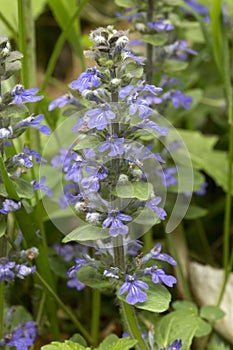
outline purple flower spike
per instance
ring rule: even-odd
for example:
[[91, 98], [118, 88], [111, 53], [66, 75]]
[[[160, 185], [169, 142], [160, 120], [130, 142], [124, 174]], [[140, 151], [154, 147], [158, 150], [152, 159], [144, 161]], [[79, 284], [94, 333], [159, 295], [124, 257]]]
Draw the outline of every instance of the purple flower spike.
[[162, 283], [168, 286], [169, 287], [173, 287], [173, 283], [174, 285], [177, 281], [175, 277], [171, 275], [166, 275], [165, 271], [162, 269], [156, 268], [158, 267], [154, 265], [154, 266], [145, 269], [144, 272], [145, 275], [151, 275], [153, 283], [157, 284], [158, 283]]
[[161, 350], [177, 350], [181, 349], [182, 345], [182, 341], [181, 339], [179, 340], [175, 340], [171, 345], [167, 345], [169, 346], [165, 348], [164, 346]]
[[32, 321], [29, 321], [24, 324], [19, 325], [12, 333], [8, 334], [4, 337], [3, 341], [1, 341], [2, 345], [9, 347], [14, 347], [18, 350], [28, 350], [29, 348], [34, 342], [37, 335], [36, 322]]
[[94, 67], [92, 68], [88, 68], [87, 71], [82, 73], [77, 80], [73, 81], [70, 85], [72, 89], [78, 89], [81, 93], [86, 89], [92, 88], [93, 86], [97, 88], [100, 84], [100, 78], [102, 75], [103, 74]]
[[50, 135], [50, 130], [48, 126], [46, 125], [40, 124], [40, 122], [44, 119], [44, 115], [42, 114], [40, 114], [36, 116], [30, 116], [27, 118], [15, 124], [14, 128], [23, 128], [32, 127], [37, 129], [42, 133], [48, 135]]
[[17, 277], [22, 278], [20, 279], [24, 279], [27, 275], [34, 273], [36, 269], [36, 266], [34, 266], [28, 267], [26, 263], [22, 264], [19, 264], [15, 266], [15, 269], [17, 273]]
[[170, 31], [174, 29], [174, 27], [175, 26], [171, 25], [165, 21], [161, 20], [157, 20], [157, 21], [150, 22], [149, 21], [148, 26], [151, 28], [155, 30], [160, 32], [163, 31]]
[[95, 128], [98, 130], [102, 130], [106, 128], [109, 119], [110, 120], [111, 120], [115, 118], [115, 113], [110, 110], [108, 106], [105, 106], [97, 108], [91, 110], [86, 113], [86, 116], [90, 118], [88, 122], [88, 126], [90, 129]]
[[96, 192], [98, 191], [100, 187], [99, 180], [102, 180], [106, 178], [108, 174], [108, 171], [106, 167], [102, 166], [97, 167], [97, 168], [89, 166], [86, 169], [87, 172], [93, 176], [85, 177], [81, 182], [81, 183], [84, 189], [90, 192]]
[[177, 179], [172, 175], [177, 173], [177, 171], [176, 167], [173, 167], [169, 168], [165, 168], [161, 171], [159, 170], [158, 169], [157, 174], [162, 177], [162, 182], [164, 186], [168, 187], [172, 185], [176, 185], [177, 183]]
[[206, 189], [208, 185], [208, 184], [206, 181], [202, 183], [201, 186], [200, 190], [193, 192], [197, 195], [202, 196], [206, 194]]
[[57, 107], [62, 108], [68, 104], [74, 105], [78, 107], [80, 107], [82, 106], [80, 102], [70, 93], [68, 93], [66, 94], [61, 96], [57, 98], [50, 103], [48, 107], [48, 111], [52, 111], [53, 110]]
[[12, 262], [7, 259], [9, 258], [3, 257], [1, 258], [0, 259], [0, 282], [7, 281], [14, 279], [14, 275], [13, 271], [10, 270], [13, 269], [15, 265], [15, 262]]
[[86, 178], [82, 179], [81, 184], [84, 190], [90, 192], [98, 192], [99, 188], [100, 190], [99, 178], [96, 176], [92, 176], [88, 177], [84, 177]]
[[76, 276], [76, 272], [78, 272], [81, 267], [87, 265], [87, 261], [84, 259], [78, 258], [74, 261], [76, 261], [76, 265], [72, 267], [68, 270], [67, 275], [70, 279], [67, 283], [67, 286], [71, 288], [75, 288], [79, 291], [85, 288], [85, 284], [79, 281], [77, 277]]
[[111, 151], [108, 154], [108, 155], [113, 157], [118, 155], [122, 155], [124, 152], [125, 151], [123, 146], [124, 142], [124, 138], [117, 138], [119, 137], [115, 134], [112, 136], [107, 136], [106, 138], [106, 142], [103, 143], [99, 146], [98, 151], [101, 152], [107, 151], [110, 147]]
[[146, 57], [140, 57], [133, 54], [132, 52], [125, 50], [125, 52], [123, 52], [123, 60], [130, 59], [134, 60], [135, 61], [139, 64], [141, 65], [145, 65], [144, 61], [146, 60]]
[[161, 197], [157, 197], [152, 199], [151, 199], [146, 202], [146, 207], [149, 208], [156, 213], [161, 220], [164, 220], [167, 215], [166, 211], [162, 208], [157, 206], [161, 201], [162, 200]]
[[16, 85], [14, 89], [12, 90], [11, 95], [12, 97], [13, 95], [14, 99], [12, 103], [16, 104], [20, 104], [30, 102], [36, 102], [44, 98], [43, 96], [32, 96], [35, 94], [40, 90], [38, 88], [34, 88], [24, 89], [22, 85]]
[[34, 190], [41, 190], [45, 191], [48, 197], [52, 197], [53, 196], [53, 192], [50, 188], [45, 185], [44, 184], [46, 180], [46, 177], [44, 176], [42, 176], [38, 182], [34, 180], [34, 181], [31, 182], [33, 186]]
[[121, 287], [118, 293], [120, 295], [125, 294], [123, 293], [128, 292], [127, 296], [126, 297], [126, 302], [129, 304], [133, 305], [139, 302], [144, 303], [147, 299], [147, 294], [143, 291], [140, 289], [149, 289], [149, 286], [144, 282], [137, 279], [135, 274], [133, 275], [126, 275], [126, 279], [124, 284]]
[[158, 124], [154, 122], [149, 120], [150, 119], [146, 119], [141, 123], [140, 123], [135, 126], [141, 129], [145, 128], [148, 129], [154, 130], [159, 134], [162, 136], [166, 136], [168, 134], [169, 130], [167, 128], [159, 126]]
[[178, 265], [177, 264], [175, 260], [169, 255], [165, 253], [161, 253], [162, 247], [163, 246], [159, 243], [154, 246], [154, 247], [149, 253], [142, 257], [141, 262], [144, 263], [152, 259], [156, 259], [158, 260], [165, 261], [174, 266]]
[[10, 199], [5, 199], [3, 203], [2, 202], [3, 207], [0, 211], [1, 213], [7, 215], [8, 213], [16, 211], [20, 209], [21, 207], [21, 202], [16, 202]]
[[153, 109], [150, 108], [145, 100], [141, 99], [140, 99], [136, 101], [132, 101], [134, 100], [130, 97], [128, 101], [130, 104], [131, 102], [129, 109], [129, 113], [130, 115], [134, 115], [137, 111], [138, 112], [139, 118], [143, 120], [144, 120], [147, 118], [154, 112]]
[[[209, 14], [209, 10], [208, 9], [205, 5], [201, 4], [194, 0], [184, 0], [187, 5], [188, 5], [198, 13], [202, 15], [207, 15]], [[185, 11], [186, 13], [186, 10]]]
[[119, 235], [125, 236], [128, 232], [128, 226], [124, 225], [122, 221], [131, 221], [132, 219], [132, 217], [128, 215], [124, 214], [120, 212], [113, 211], [109, 213], [107, 218], [104, 221], [102, 225], [102, 226], [104, 229], [110, 226], [111, 225], [109, 232], [112, 237], [115, 237]]
[[25, 146], [24, 147], [24, 151], [19, 154], [12, 157], [11, 160], [13, 163], [17, 163], [25, 167], [26, 168], [31, 168], [33, 165], [32, 157], [34, 157], [37, 164], [38, 162], [38, 165], [42, 161], [46, 162], [46, 160], [35, 150], [31, 150], [29, 147]]
[[177, 91], [171, 91], [167, 93], [165, 93], [162, 97], [164, 101], [169, 99], [171, 100], [174, 107], [175, 108], [177, 109], [178, 108], [180, 104], [186, 109], [189, 109], [191, 104], [193, 100], [191, 96], [185, 95], [179, 90], [175, 90]]

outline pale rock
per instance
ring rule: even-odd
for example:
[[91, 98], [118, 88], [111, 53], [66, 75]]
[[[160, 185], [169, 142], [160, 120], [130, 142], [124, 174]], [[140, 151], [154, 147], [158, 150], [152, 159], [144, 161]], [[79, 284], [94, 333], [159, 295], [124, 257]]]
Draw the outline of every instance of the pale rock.
[[[190, 262], [189, 269], [189, 276], [192, 290], [194, 297], [200, 306], [205, 305], [215, 305], [222, 284], [224, 273], [223, 269], [217, 269], [212, 267], [208, 265], [202, 265], [196, 262]], [[223, 298], [220, 307], [225, 313], [224, 318], [220, 320], [215, 323], [214, 328], [225, 338], [233, 344], [233, 273], [231, 273], [229, 277]]]

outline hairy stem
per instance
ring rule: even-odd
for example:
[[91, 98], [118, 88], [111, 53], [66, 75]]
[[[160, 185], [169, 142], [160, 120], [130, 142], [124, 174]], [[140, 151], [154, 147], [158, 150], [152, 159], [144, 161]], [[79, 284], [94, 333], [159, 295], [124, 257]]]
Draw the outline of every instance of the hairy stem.
[[136, 349], [141, 350], [148, 350], [148, 349], [141, 335], [140, 329], [136, 318], [134, 307], [124, 302], [121, 302], [121, 307], [124, 319], [126, 323], [127, 328], [132, 338], [137, 340], [138, 342], [136, 345]]

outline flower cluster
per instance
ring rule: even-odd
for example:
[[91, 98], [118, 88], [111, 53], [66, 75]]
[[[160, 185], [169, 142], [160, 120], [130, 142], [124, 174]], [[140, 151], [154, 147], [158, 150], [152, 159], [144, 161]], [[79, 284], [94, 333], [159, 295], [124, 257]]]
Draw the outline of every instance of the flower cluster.
[[16, 277], [23, 279], [27, 276], [35, 272], [36, 268], [35, 264], [31, 266], [29, 263], [30, 260], [34, 260], [38, 255], [38, 251], [37, 248], [33, 247], [26, 250], [23, 250], [17, 253], [14, 259], [10, 259], [7, 257], [0, 257], [0, 282], [13, 280]]
[[[45, 116], [41, 114], [37, 115], [31, 114], [29, 110], [26, 106], [27, 103], [33, 103], [41, 100], [44, 96], [36, 95], [39, 89], [35, 88], [26, 89], [21, 85], [18, 84], [8, 91], [1, 89], [1, 91], [6, 91], [1, 95], [0, 108], [0, 142], [1, 152], [4, 157], [4, 164], [7, 172], [16, 188], [19, 187], [18, 183], [23, 184], [25, 180], [20, 179], [20, 182], [18, 178], [33, 166], [33, 159], [38, 164], [45, 161], [37, 151], [25, 146], [21, 152], [17, 154], [16, 153], [13, 147], [10, 152], [5, 152], [5, 147], [11, 147], [12, 145], [11, 140], [17, 138], [29, 128], [34, 128], [46, 135], [50, 135], [50, 130], [48, 126], [41, 123]], [[1, 82], [8, 79], [14, 73], [21, 68], [20, 60], [23, 56], [17, 51], [12, 51], [7, 37], [3, 36], [0, 39], [0, 66], [1, 64], [0, 78]], [[11, 199], [6, 198], [3, 194], [1, 198], [2, 206], [1, 213], [4, 214], [20, 209], [21, 202], [16, 203]], [[3, 182], [2, 177], [0, 182]]]
[[[62, 208], [69, 206], [86, 222], [81, 228], [89, 235], [88, 229], [95, 227], [100, 236], [96, 232], [96, 240], [93, 244], [96, 251], [95, 258], [85, 252], [75, 257], [69, 246], [69, 254], [59, 248], [58, 252], [63, 255], [65, 260], [76, 258], [74, 266], [70, 268], [67, 274], [69, 278], [68, 286], [81, 290], [85, 287], [85, 283], [79, 279], [79, 272], [88, 267], [93, 268], [100, 279], [107, 280], [117, 288], [119, 296], [127, 292], [126, 301], [130, 304], [147, 301], [146, 291], [150, 284], [163, 284], [171, 288], [176, 282], [175, 277], [166, 273], [162, 261], [173, 265], [177, 264], [172, 257], [161, 252], [161, 245], [157, 244], [149, 253], [140, 258], [141, 243], [135, 239], [135, 229], [134, 222], [140, 214], [143, 221], [137, 225], [137, 230], [141, 231], [145, 225], [143, 218], [146, 212], [153, 225], [166, 218], [166, 212], [162, 207], [163, 199], [149, 180], [149, 171], [145, 164], [152, 161], [153, 176], [163, 189], [171, 183], [173, 171], [168, 169], [164, 180], [163, 168], [165, 161], [160, 154], [152, 152], [150, 144], [142, 145], [141, 136], [149, 133], [159, 142], [160, 138], [166, 136], [169, 130], [159, 124], [161, 120], [151, 107], [151, 100], [158, 98], [163, 89], [147, 83], [143, 80], [143, 72], [144, 58], [135, 56], [128, 48], [128, 32], [115, 30], [111, 25], [106, 28], [99, 28], [89, 35], [95, 46], [85, 54], [95, 60], [97, 65], [89, 68], [70, 84], [71, 92], [59, 98], [49, 104], [49, 110], [70, 104], [79, 111], [77, 123], [73, 130], [77, 135], [77, 142], [71, 145], [68, 150], [61, 149], [61, 154], [54, 157], [51, 164], [55, 167], [62, 167], [65, 179], [68, 183], [64, 186], [64, 193], [59, 201]], [[113, 247], [114, 240], [121, 238], [125, 259], [130, 259], [131, 263], [126, 266], [117, 266]], [[100, 240], [103, 234], [106, 240]]]
[[181, 349], [182, 345], [182, 340], [176, 340], [170, 345], [168, 345], [168, 347], [160, 349], [163, 350], [177, 350]]
[[[65, 177], [69, 182], [64, 189], [64, 194], [59, 201], [64, 208], [69, 204], [73, 206], [74, 210], [91, 223], [95, 223], [109, 232], [110, 237], [125, 236], [130, 234], [129, 223], [133, 221], [135, 213], [144, 208], [150, 211], [152, 216], [156, 216], [158, 220], [164, 220], [166, 214], [164, 210], [157, 205], [162, 202], [162, 198], [154, 193], [147, 180], [147, 175], [143, 168], [143, 162], [149, 159], [154, 159], [158, 167], [163, 160], [159, 154], [153, 154], [147, 147], [143, 147], [137, 143], [143, 130], [147, 130], [157, 138], [164, 136], [168, 133], [168, 128], [159, 126], [152, 110], [145, 97], [156, 97], [163, 89], [146, 83], [141, 78], [143, 71], [141, 67], [142, 61], [132, 54], [127, 45], [128, 41], [127, 32], [115, 30], [112, 26], [105, 28], [100, 28], [92, 32], [91, 38], [96, 45], [92, 50], [87, 52], [87, 56], [91, 56], [96, 60], [98, 67], [89, 68], [70, 84], [73, 91], [66, 95], [52, 102], [49, 106], [49, 110], [61, 105], [70, 104], [75, 106], [88, 105], [88, 109], [83, 111], [73, 131], [78, 132], [78, 142], [67, 151], [61, 150], [62, 156], [55, 156], [52, 160], [52, 164], [56, 167], [62, 164]], [[148, 188], [148, 196], [138, 197], [134, 188], [145, 190], [145, 184]], [[124, 189], [130, 191], [132, 187], [132, 199], [127, 208], [124, 203], [128, 202], [124, 193]], [[131, 70], [132, 65], [141, 72], [137, 80]], [[111, 208], [108, 203], [115, 200], [119, 203]], [[109, 183], [113, 183], [111, 192], [108, 190]], [[86, 143], [87, 147], [82, 147], [82, 143]], [[157, 172], [158, 178], [162, 176]], [[79, 99], [75, 98], [78, 93]]]
[[21, 324], [11, 332], [6, 334], [3, 339], [0, 339], [0, 348], [5, 347], [3, 348], [14, 347], [18, 350], [28, 350], [29, 348], [34, 342], [36, 338], [37, 334], [36, 322], [32, 321], [30, 321]]
[[[158, 71], [162, 72], [166, 71], [168, 75], [164, 75], [160, 78], [157, 78], [159, 86], [163, 88], [163, 92], [159, 97], [155, 96], [146, 96], [147, 101], [153, 105], [157, 105], [158, 110], [162, 113], [168, 101], [172, 102], [174, 108], [181, 106], [185, 109], [189, 109], [192, 102], [192, 97], [184, 94], [180, 89], [182, 89], [182, 84], [178, 79], [172, 78], [168, 68], [172, 61], [175, 66], [177, 60], [177, 66], [180, 61], [185, 61], [189, 55], [196, 55], [197, 53], [189, 47], [186, 40], [178, 40], [174, 41], [174, 37], [178, 37], [174, 33], [176, 28], [173, 23], [174, 19], [170, 14], [172, 13], [172, 6], [171, 2], [158, 2], [156, 3], [143, 1], [136, 4], [135, 8], [126, 9], [126, 16], [118, 13], [118, 17], [122, 17], [132, 23], [134, 27], [141, 35], [140, 39], [132, 40], [131, 46], [146, 45], [149, 53], [149, 61], [147, 65], [146, 73], [148, 81], [153, 81], [154, 74]], [[204, 6], [193, 1], [188, 0], [184, 2], [196, 11], [207, 14], [209, 10]], [[186, 13], [191, 13], [186, 9]], [[162, 39], [162, 43], [158, 42]]]

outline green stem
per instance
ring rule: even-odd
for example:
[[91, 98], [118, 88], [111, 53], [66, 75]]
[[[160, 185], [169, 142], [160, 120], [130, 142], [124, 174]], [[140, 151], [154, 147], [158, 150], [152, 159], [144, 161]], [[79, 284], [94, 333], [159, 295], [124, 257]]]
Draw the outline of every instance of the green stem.
[[57, 60], [61, 51], [63, 45], [68, 36], [70, 31], [72, 28], [73, 24], [77, 18], [80, 14], [85, 5], [88, 0], [82, 0], [73, 15], [70, 19], [65, 30], [63, 30], [57, 41], [54, 49], [49, 61], [45, 75], [44, 81], [43, 81], [41, 89], [42, 91], [45, 90], [45, 89], [49, 82], [55, 66]]
[[4, 331], [3, 327], [4, 319], [4, 294], [5, 286], [4, 281], [2, 282], [0, 282], [0, 339], [2, 339], [4, 334], [3, 333]]
[[232, 169], [233, 155], [233, 124], [230, 124], [230, 133], [229, 137], [230, 137], [229, 143], [228, 174], [228, 190], [226, 196], [225, 211], [224, 224], [223, 245], [223, 265], [225, 269], [227, 268], [229, 260], [230, 234], [231, 218], [232, 196], [232, 177], [233, 173]]
[[37, 310], [36, 322], [37, 326], [38, 324], [39, 326], [43, 315], [43, 312], [45, 304], [46, 298], [46, 294], [44, 290], [42, 292], [42, 296], [40, 301], [38, 311]]
[[[18, 0], [18, 12], [19, 34], [19, 48], [23, 56], [22, 62], [21, 77], [21, 81], [24, 87], [27, 88], [35, 87], [37, 84], [36, 66], [35, 43], [35, 33], [33, 16], [32, 7], [32, 0]], [[32, 148], [34, 148], [40, 151], [40, 137], [38, 131], [33, 129], [28, 129], [26, 132], [26, 143]]]
[[[4, 304], [5, 286], [5, 282], [3, 281], [1, 282], [0, 283], [0, 339], [2, 339], [4, 331], [3, 327], [4, 321]], [[4, 235], [0, 240], [0, 258], [3, 257], [3, 259], [6, 255], [6, 238]]]
[[154, 242], [153, 241], [153, 228], [149, 230], [143, 237], [144, 244], [143, 247], [143, 252], [146, 253], [150, 251], [153, 247]]
[[19, 34], [19, 48], [24, 56], [22, 60], [21, 80], [25, 88], [30, 88], [28, 87], [36, 86], [36, 68], [35, 45], [35, 36], [33, 16], [32, 9], [32, 4], [31, 0], [18, 0], [18, 12]]
[[88, 331], [84, 328], [80, 322], [69, 308], [67, 307], [66, 306], [59, 297], [50, 286], [36, 270], [35, 274], [36, 276], [44, 287], [46, 289], [61, 308], [69, 317], [70, 319], [77, 328], [79, 332], [83, 335], [90, 344], [93, 345], [94, 342]]
[[124, 253], [123, 240], [122, 236], [118, 236], [118, 237], [113, 238], [114, 252], [114, 262], [115, 266], [120, 268], [123, 271], [121, 272], [125, 272], [125, 262]]
[[92, 311], [91, 330], [91, 335], [93, 339], [94, 345], [96, 346], [98, 345], [99, 335], [100, 316], [101, 300], [101, 294], [99, 290], [97, 289], [92, 289]]
[[148, 349], [141, 335], [141, 333], [138, 324], [136, 320], [135, 312], [134, 308], [130, 305], [124, 302], [121, 302], [121, 308], [123, 313], [124, 319], [126, 323], [127, 328], [132, 338], [137, 340], [138, 342], [136, 346], [137, 349], [140, 350], [148, 350]]
[[[150, 85], [153, 81], [154, 66], [153, 61], [153, 45], [148, 43], [147, 42], [146, 49], [147, 62], [146, 65], [146, 82]], [[147, 18], [147, 22], [151, 22], [153, 19], [154, 3], [153, 1], [155, 0], [148, 0], [148, 5]]]

